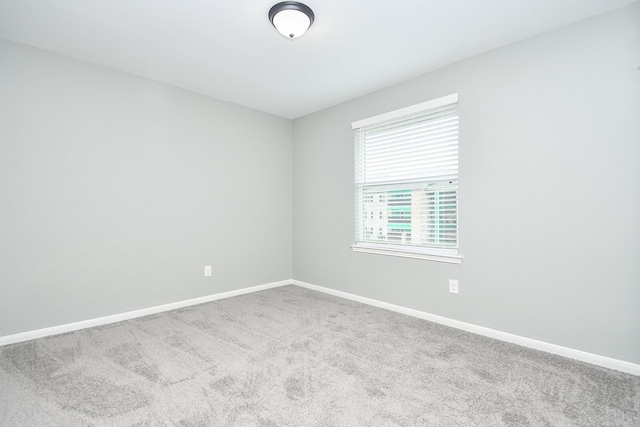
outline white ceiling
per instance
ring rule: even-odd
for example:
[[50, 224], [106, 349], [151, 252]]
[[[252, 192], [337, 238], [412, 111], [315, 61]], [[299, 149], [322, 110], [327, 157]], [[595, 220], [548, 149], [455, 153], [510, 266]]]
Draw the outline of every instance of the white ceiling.
[[0, 37], [144, 77], [288, 118], [296, 118], [481, 53], [639, 0], [305, 0], [314, 11], [317, 20], [306, 34], [297, 40], [287, 40], [273, 28], [267, 18], [268, 11], [276, 0], [0, 0]]

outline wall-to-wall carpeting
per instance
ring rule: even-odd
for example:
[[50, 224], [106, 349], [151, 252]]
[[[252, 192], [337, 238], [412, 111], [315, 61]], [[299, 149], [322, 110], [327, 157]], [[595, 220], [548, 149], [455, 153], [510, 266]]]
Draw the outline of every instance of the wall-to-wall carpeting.
[[411, 426], [415, 425], [460, 426], [640, 426], [640, 378], [456, 330], [433, 323], [294, 286], [286, 286], [104, 326], [0, 348], [0, 426], [214, 426], [253, 425], [276, 426]]

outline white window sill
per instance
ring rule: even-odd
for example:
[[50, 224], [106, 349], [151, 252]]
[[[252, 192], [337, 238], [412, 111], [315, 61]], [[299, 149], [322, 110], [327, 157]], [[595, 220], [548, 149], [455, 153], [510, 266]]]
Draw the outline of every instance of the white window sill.
[[421, 259], [433, 261], [457, 264], [462, 263], [462, 255], [453, 253], [453, 250], [449, 253], [433, 250], [417, 248], [408, 248], [396, 247], [388, 245], [383, 245], [364, 243], [351, 245], [353, 252], [368, 253], [391, 256], [402, 257], [417, 259]]

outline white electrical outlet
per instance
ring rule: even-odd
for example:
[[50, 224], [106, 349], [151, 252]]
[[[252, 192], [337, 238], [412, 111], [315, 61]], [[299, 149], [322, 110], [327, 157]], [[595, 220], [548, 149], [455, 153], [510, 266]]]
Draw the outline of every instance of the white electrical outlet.
[[450, 279], [449, 282], [449, 292], [452, 293], [457, 294], [459, 293], [458, 288], [458, 280]]
[[204, 267], [204, 276], [207, 277], [212, 275], [212, 266], [210, 265]]

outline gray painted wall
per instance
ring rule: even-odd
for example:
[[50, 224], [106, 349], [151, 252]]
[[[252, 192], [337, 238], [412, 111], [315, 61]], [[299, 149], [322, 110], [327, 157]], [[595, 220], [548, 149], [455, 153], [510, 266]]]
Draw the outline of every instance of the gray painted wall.
[[[292, 122], [284, 119], [22, 45], [0, 40], [0, 295], [0, 336], [12, 334], [292, 278], [291, 227]], [[213, 276], [205, 279], [202, 267], [213, 265]]]
[[[640, 70], [640, 3], [484, 54], [294, 121], [293, 172], [293, 275], [295, 279], [551, 343], [640, 364]], [[458, 265], [351, 252], [354, 237], [353, 200], [353, 146], [350, 122], [457, 92], [460, 98], [460, 214], [462, 265]], [[448, 278], [460, 279], [460, 295], [448, 294]]]

